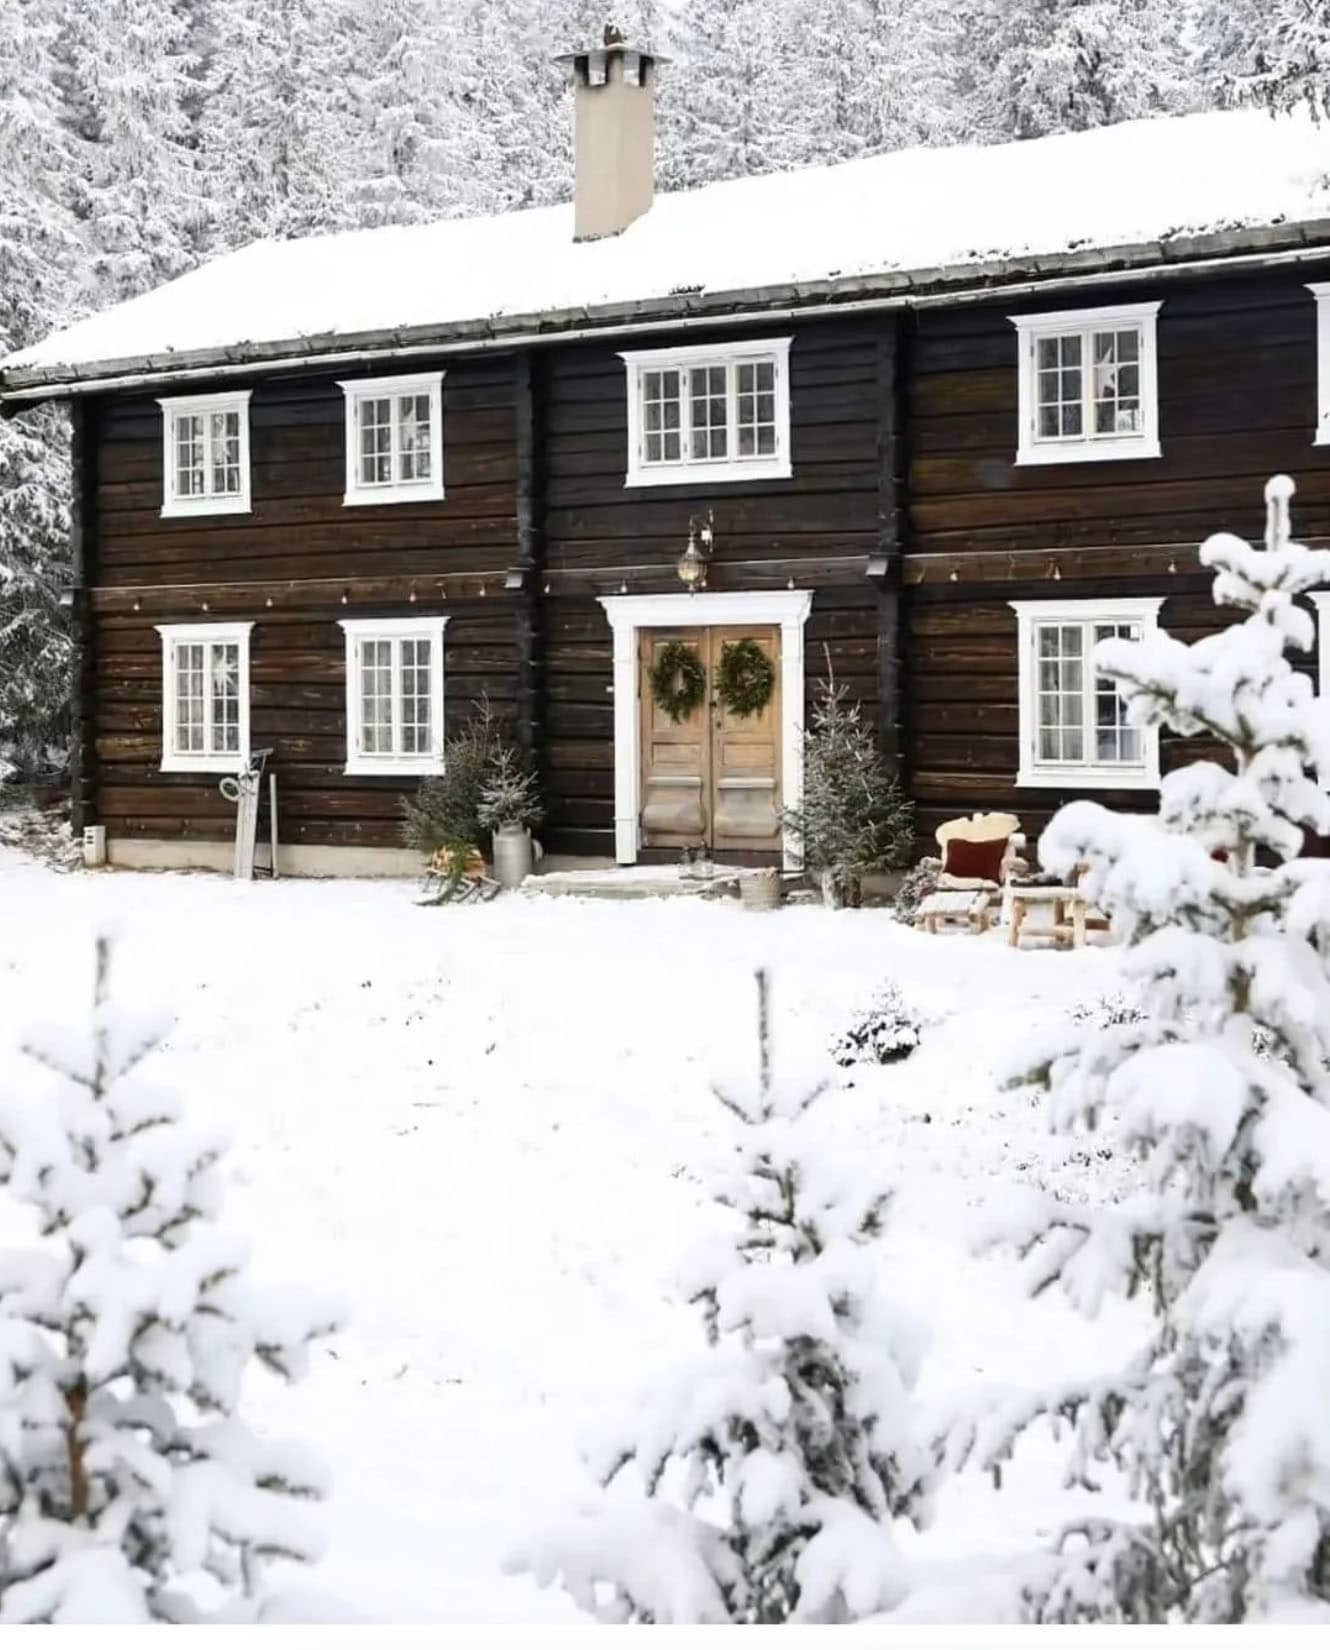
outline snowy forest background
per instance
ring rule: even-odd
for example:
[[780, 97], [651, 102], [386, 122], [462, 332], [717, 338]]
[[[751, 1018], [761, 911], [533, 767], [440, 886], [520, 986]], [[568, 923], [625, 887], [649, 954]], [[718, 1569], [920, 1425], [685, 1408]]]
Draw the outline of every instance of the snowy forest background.
[[[661, 80], [658, 177], [665, 190], [886, 151], [911, 144], [997, 143], [1151, 115], [1251, 102], [1324, 106], [1330, 70], [1330, 4], [1325, 0], [628, 0], [62, 0], [0, 0], [0, 355], [254, 239], [505, 211], [567, 199], [572, 177], [570, 85], [553, 54], [597, 39], [609, 12], [631, 37], [671, 56]], [[68, 463], [62, 415], [43, 409], [0, 423], [0, 765], [35, 774], [61, 767], [67, 655], [58, 593], [67, 582]]]

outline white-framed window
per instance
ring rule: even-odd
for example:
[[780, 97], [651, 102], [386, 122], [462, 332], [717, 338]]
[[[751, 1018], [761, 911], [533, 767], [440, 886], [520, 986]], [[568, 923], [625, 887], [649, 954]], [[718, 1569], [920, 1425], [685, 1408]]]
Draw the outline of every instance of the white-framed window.
[[1163, 597], [1090, 600], [1012, 601], [1018, 622], [1019, 716], [1020, 754], [1016, 785], [1026, 787], [1148, 789], [1159, 785], [1158, 729], [1141, 730], [1128, 723], [1124, 703], [1112, 681], [1095, 670], [1092, 656], [1098, 643], [1113, 638], [1136, 640], [1155, 629]]
[[1019, 429], [1016, 464], [1025, 465], [1159, 457], [1156, 325], [1160, 302], [1109, 308], [1076, 310], [1009, 317], [1017, 328], [1019, 359]]
[[1315, 297], [1317, 308], [1317, 421], [1313, 440], [1315, 444], [1330, 444], [1330, 282], [1309, 284], [1308, 289]]
[[442, 426], [442, 371], [431, 373], [340, 382], [345, 396], [346, 438], [346, 466], [345, 505], [360, 505], [442, 499], [444, 495]]
[[158, 401], [163, 413], [163, 502], [161, 512], [163, 517], [247, 513], [251, 508], [249, 414], [250, 390], [198, 396], [162, 398]]
[[162, 771], [236, 773], [248, 763], [250, 746], [249, 663], [251, 622], [235, 624], [172, 624], [156, 626], [162, 640], [163, 712]]
[[443, 772], [444, 706], [443, 634], [446, 616], [403, 619], [361, 619], [341, 621], [346, 646], [347, 740], [346, 774], [434, 774]]
[[792, 475], [790, 454], [789, 337], [759, 341], [655, 350], [621, 352], [627, 375], [628, 439], [627, 487], [782, 478]]

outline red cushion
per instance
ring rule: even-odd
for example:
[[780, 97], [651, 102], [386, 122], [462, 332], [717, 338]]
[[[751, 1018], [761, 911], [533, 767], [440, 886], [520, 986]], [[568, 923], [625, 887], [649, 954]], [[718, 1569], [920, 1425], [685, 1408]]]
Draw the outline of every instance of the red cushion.
[[960, 838], [950, 838], [945, 845], [944, 862], [944, 873], [957, 877], [1000, 881], [1002, 864], [1007, 852], [1008, 838], [1003, 838], [981, 841], [970, 841]]

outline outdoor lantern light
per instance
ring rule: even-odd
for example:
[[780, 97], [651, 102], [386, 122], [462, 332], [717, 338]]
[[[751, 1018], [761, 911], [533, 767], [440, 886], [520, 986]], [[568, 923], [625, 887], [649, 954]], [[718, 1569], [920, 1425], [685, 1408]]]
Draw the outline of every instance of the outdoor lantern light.
[[690, 592], [705, 588], [708, 568], [713, 546], [713, 514], [709, 511], [700, 526], [690, 517], [687, 546], [676, 564], [676, 569], [679, 579]]

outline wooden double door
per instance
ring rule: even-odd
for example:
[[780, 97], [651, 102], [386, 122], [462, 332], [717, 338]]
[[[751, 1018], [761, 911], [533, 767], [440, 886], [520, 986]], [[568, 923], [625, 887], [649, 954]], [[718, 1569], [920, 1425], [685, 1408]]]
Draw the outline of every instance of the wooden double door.
[[[781, 847], [781, 773], [780, 635], [778, 627], [712, 627], [640, 631], [639, 696], [641, 711], [640, 839], [644, 847], [706, 846], [715, 851], [775, 852]], [[717, 669], [725, 646], [744, 640], [756, 642], [773, 662], [774, 682], [767, 705], [749, 716], [737, 716], [718, 702]], [[702, 704], [677, 723], [654, 701], [650, 676], [661, 650], [670, 642], [682, 642], [696, 651], [707, 677]]]

